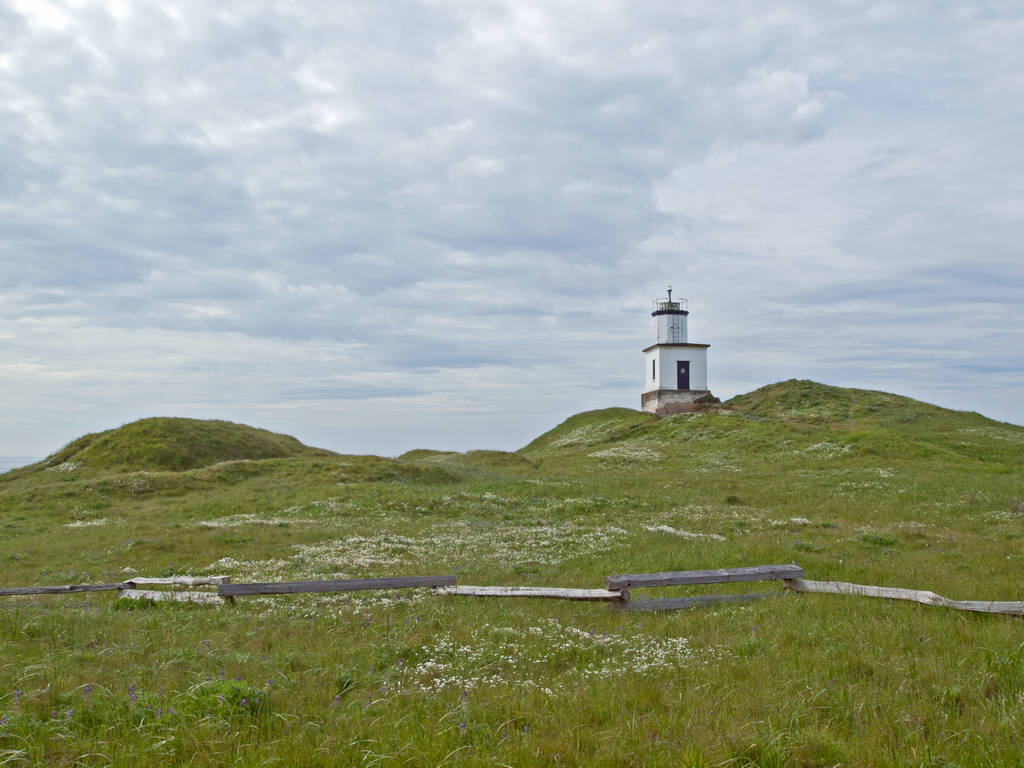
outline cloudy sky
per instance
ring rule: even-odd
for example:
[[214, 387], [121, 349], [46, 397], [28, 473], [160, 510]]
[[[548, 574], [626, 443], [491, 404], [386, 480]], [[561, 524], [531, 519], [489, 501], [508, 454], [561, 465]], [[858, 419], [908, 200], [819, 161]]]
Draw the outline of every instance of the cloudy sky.
[[895, 392], [1024, 424], [1024, 10], [1019, 2], [709, 1], [271, 0], [10, 0], [0, 5], [0, 455], [44, 456], [76, 436], [156, 414], [222, 418], [283, 431], [332, 450], [394, 455], [413, 447], [514, 449], [576, 411], [607, 406], [638, 407], [644, 374], [641, 349], [653, 340], [650, 303], [670, 283], [690, 301], [690, 340], [709, 343], [710, 388], [722, 398], [791, 377]]

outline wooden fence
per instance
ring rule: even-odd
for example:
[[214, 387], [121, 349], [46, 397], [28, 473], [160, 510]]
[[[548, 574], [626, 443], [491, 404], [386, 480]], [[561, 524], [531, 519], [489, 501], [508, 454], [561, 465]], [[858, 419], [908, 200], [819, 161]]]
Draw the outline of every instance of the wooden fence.
[[[184, 587], [219, 586], [230, 582], [230, 576], [206, 576], [204, 577], [178, 577], [156, 578], [134, 577], [123, 582], [91, 585], [79, 584], [6, 588], [0, 588], [0, 596], [58, 594], [110, 591], [116, 591], [119, 598], [218, 604], [224, 602], [224, 598], [213, 592], [181, 590], [177, 588]], [[172, 587], [171, 590], [152, 589], [152, 587]], [[151, 587], [146, 590], [139, 587]]]
[[610, 590], [620, 590], [625, 596], [622, 608], [631, 611], [655, 611], [674, 610], [718, 603], [750, 601], [777, 593], [770, 592], [723, 595], [709, 595], [641, 600], [630, 600], [628, 589], [641, 588], [781, 580], [798, 578], [803, 575], [803, 569], [796, 565], [766, 565], [763, 566], [622, 575], [606, 577], [606, 587]]
[[454, 586], [456, 582], [456, 575], [368, 578], [361, 579], [239, 584], [224, 583], [218, 587], [218, 594], [222, 596], [267, 595], [325, 592], [341, 592], [371, 590], [393, 590], [409, 588], [436, 587]]
[[485, 597], [517, 597], [559, 599], [579, 601], [602, 601], [613, 602], [628, 599], [628, 593], [602, 589], [563, 588], [524, 586], [467, 586], [446, 587], [436, 590], [440, 594]]
[[804, 580], [798, 578], [786, 583], [787, 587], [797, 592], [811, 592], [884, 598], [917, 602], [923, 604], [950, 608], [958, 610], [1011, 615], [1024, 615], [1024, 601], [959, 601], [946, 598], [929, 591], [924, 591], [863, 585], [841, 582]]
[[[107, 584], [79, 584], [0, 588], [0, 596], [60, 594], [107, 591], [116, 591], [121, 598], [218, 604], [243, 596], [431, 588], [436, 594], [473, 597], [515, 597], [607, 602], [626, 611], [654, 611], [675, 610], [719, 603], [745, 602], [781, 593], [777, 591], [735, 594], [703, 595], [670, 598], [631, 600], [630, 589], [767, 581], [781, 581], [786, 588], [796, 592], [811, 592], [915, 601], [922, 604], [968, 611], [1024, 616], [1024, 601], [961, 601], [948, 599], [932, 592], [827, 581], [803, 580], [804, 569], [794, 564], [714, 569], [618, 575], [606, 577], [606, 589], [594, 589], [518, 586], [484, 586], [458, 585], [456, 575], [446, 575], [234, 584], [226, 576], [151, 578], [134, 577], [123, 582]], [[216, 586], [216, 592], [197, 589]]]

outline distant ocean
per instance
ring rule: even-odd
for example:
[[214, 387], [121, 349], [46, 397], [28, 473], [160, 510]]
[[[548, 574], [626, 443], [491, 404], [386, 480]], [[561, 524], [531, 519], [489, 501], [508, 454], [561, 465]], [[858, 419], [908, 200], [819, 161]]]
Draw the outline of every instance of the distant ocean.
[[6, 472], [12, 469], [20, 467], [39, 461], [39, 458], [33, 457], [22, 457], [0, 456], [0, 473]]

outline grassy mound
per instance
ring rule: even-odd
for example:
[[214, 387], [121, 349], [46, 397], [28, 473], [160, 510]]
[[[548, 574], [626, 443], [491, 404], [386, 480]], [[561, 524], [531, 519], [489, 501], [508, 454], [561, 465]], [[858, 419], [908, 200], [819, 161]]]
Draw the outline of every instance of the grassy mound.
[[837, 387], [804, 380], [788, 380], [763, 387], [727, 401], [724, 406], [728, 411], [780, 427], [784, 426], [802, 431], [817, 429], [826, 433], [845, 432], [852, 445], [865, 453], [880, 456], [945, 456], [951, 459], [964, 459], [1020, 465], [1024, 441], [1024, 427], [995, 421], [974, 412], [952, 410], [902, 396], [879, 391]]
[[50, 467], [68, 463], [97, 470], [120, 471], [181, 471], [228, 461], [282, 458], [300, 455], [330, 455], [327, 451], [307, 447], [293, 437], [226, 421], [179, 418], [147, 418], [113, 429], [80, 437], [48, 458], [43, 464]]
[[961, 413], [905, 397], [879, 391], [837, 387], [806, 380], [791, 379], [769, 385], [731, 399], [723, 405], [730, 410], [761, 418], [822, 424], [867, 419], [875, 422], [904, 423], [917, 420], [956, 415]]
[[806, 421], [818, 423], [845, 419], [849, 415], [853, 398], [853, 390], [830, 386], [811, 381], [792, 379], [768, 385], [726, 401], [724, 406], [730, 410], [762, 418]]
[[518, 452], [530, 458], [539, 457], [567, 448], [578, 446], [590, 446], [619, 440], [639, 434], [643, 428], [657, 423], [658, 419], [654, 415], [625, 408], [609, 408], [580, 413], [571, 417], [552, 429], [536, 438]]
[[535, 464], [529, 459], [517, 453], [493, 450], [471, 450], [464, 453], [423, 449], [414, 449], [398, 457], [401, 462], [441, 467], [457, 470], [498, 474], [529, 472], [536, 469]]
[[729, 400], [720, 411], [681, 414], [659, 419], [647, 413], [619, 408], [581, 412], [523, 447], [520, 453], [550, 471], [577, 473], [620, 470], [629, 473], [656, 465], [684, 467], [705, 464], [708, 471], [713, 469], [712, 454], [725, 466], [738, 466], [734, 458], [765, 460], [777, 465], [790, 460], [799, 463], [820, 455], [825, 461], [838, 451], [849, 458], [928, 459], [935, 461], [975, 462], [1012, 467], [1021, 466], [1024, 427], [996, 422], [972, 412], [955, 411], [885, 392], [831, 386], [809, 381], [791, 380], [772, 384]]

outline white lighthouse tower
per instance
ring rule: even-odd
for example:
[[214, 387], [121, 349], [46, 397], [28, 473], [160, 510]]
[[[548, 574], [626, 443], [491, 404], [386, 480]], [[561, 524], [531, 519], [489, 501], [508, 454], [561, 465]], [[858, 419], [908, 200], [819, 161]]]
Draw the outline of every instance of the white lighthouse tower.
[[653, 303], [652, 314], [656, 322], [656, 338], [654, 344], [644, 349], [646, 384], [641, 400], [642, 411], [663, 415], [695, 410], [695, 401], [711, 394], [708, 387], [707, 364], [707, 344], [689, 343], [687, 335], [687, 301], [683, 299], [672, 300], [672, 286], [668, 286], [667, 299], [656, 299]]

